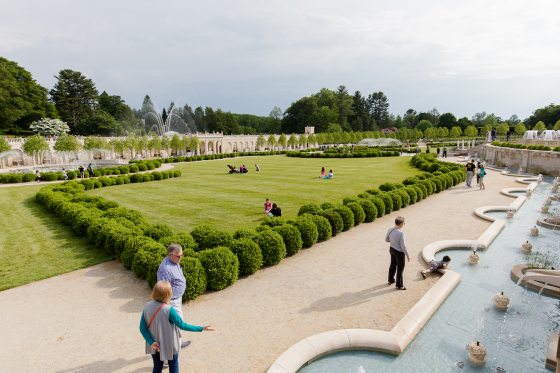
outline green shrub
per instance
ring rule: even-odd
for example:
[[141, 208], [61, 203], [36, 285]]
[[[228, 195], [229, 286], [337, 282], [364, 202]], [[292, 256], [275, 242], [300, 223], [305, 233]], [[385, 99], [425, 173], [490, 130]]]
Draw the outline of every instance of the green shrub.
[[181, 175], [181, 171], [177, 170], [173, 171], [173, 174], [175, 178], [180, 177]]
[[180, 262], [186, 282], [185, 294], [183, 294], [182, 301], [184, 302], [195, 299], [198, 295], [202, 294], [206, 291], [207, 283], [205, 271], [199, 259], [195, 257], [184, 257]]
[[138, 211], [123, 207], [114, 207], [108, 209], [103, 213], [103, 217], [110, 218], [117, 218], [122, 217], [132, 222], [138, 226], [144, 226], [149, 224], [147, 218]]
[[403, 187], [405, 186], [401, 183], [388, 182], [384, 183], [379, 186], [379, 190], [383, 191], [385, 192], [395, 190]]
[[366, 190], [366, 194], [367, 193], [373, 196], [376, 196], [382, 193], [378, 188], [373, 188]]
[[376, 206], [371, 200], [363, 198], [359, 198], [357, 203], [360, 205], [364, 213], [364, 222], [369, 223], [369, 222], [373, 222], [377, 218], [378, 212]]
[[206, 273], [207, 287], [210, 290], [220, 290], [234, 283], [238, 279], [239, 263], [237, 256], [229, 249], [226, 247], [221, 246], [210, 249], [203, 250], [198, 253], [198, 257]]
[[402, 183], [406, 186], [407, 185], [412, 185], [417, 183], [421, 180], [414, 176], [412, 177], [408, 177], [404, 179]]
[[237, 256], [239, 263], [239, 275], [251, 275], [261, 268], [263, 263], [263, 255], [259, 245], [249, 238], [243, 238], [241, 239], [236, 239], [232, 241], [230, 249]]
[[317, 228], [318, 233], [318, 237], [317, 241], [320, 242], [326, 241], [332, 237], [332, 229], [330, 224], [328, 220], [324, 217], [320, 215], [312, 215], [312, 218], [314, 223]]
[[318, 239], [318, 231], [311, 214], [304, 214], [295, 219], [293, 223], [299, 231], [301, 233], [301, 237], [303, 241], [303, 248], [307, 248], [310, 247], [316, 243]]
[[333, 209], [328, 209], [330, 210], [324, 210], [322, 214], [320, 215], [327, 219], [331, 227], [332, 235], [332, 236], [336, 236], [338, 234], [343, 230], [344, 226], [344, 222], [341, 216], [338, 212]]
[[438, 177], [431, 178], [431, 181], [435, 184], [436, 188], [435, 189], [435, 193], [437, 193], [441, 192], [444, 188], [441, 178], [440, 180], [438, 175]]
[[354, 226], [354, 216], [352, 212], [348, 207], [344, 206], [337, 206], [334, 210], [339, 213], [343, 221], [343, 231], [347, 231], [350, 229]]
[[310, 203], [302, 206], [300, 208], [298, 212], [298, 216], [302, 215], [306, 213], [310, 214], [315, 215], [319, 214], [322, 210], [322, 208], [316, 204], [314, 203]]
[[401, 209], [402, 207], [402, 199], [400, 195], [395, 192], [397, 191], [390, 191], [392, 192], [387, 192], [387, 193], [392, 200], [393, 206], [393, 211], [397, 211]]
[[258, 234], [254, 229], [240, 228], [242, 229], [238, 229], [233, 235], [233, 239], [241, 239], [245, 238], [254, 239], [257, 235]]
[[393, 204], [393, 200], [390, 195], [386, 193], [382, 193], [377, 196], [379, 198], [383, 201], [385, 207], [385, 211], [384, 214], [390, 214], [394, 209]]
[[326, 202], [322, 204], [321, 203], [321, 208], [322, 210], [326, 210], [335, 208], [335, 205], [331, 203], [327, 202]]
[[194, 228], [191, 232], [191, 234], [198, 246], [197, 249], [198, 251], [208, 249], [210, 249], [221, 246], [229, 247], [231, 243], [232, 239], [231, 235], [229, 233], [217, 230], [213, 227], [205, 225], [201, 225]]
[[172, 228], [168, 225], [163, 223], [158, 223], [156, 224], [151, 224], [147, 225], [144, 229], [144, 234], [147, 236], [152, 238], [157, 241], [163, 238], [164, 237], [172, 236], [173, 232]]
[[403, 187], [402, 189], [398, 189], [393, 192], [396, 193], [400, 195], [402, 204], [401, 207], [402, 208], [403, 208], [407, 207], [410, 203], [410, 197], [409, 195]]
[[289, 224], [285, 224], [272, 228], [275, 232], [279, 233], [283, 240], [286, 248], [286, 252], [287, 256], [291, 256], [297, 253], [301, 249], [303, 245], [303, 241], [300, 233], [298, 229], [293, 225]]
[[160, 238], [158, 242], [162, 243], [166, 247], [174, 243], [180, 245], [183, 249], [184, 256], [192, 256], [194, 253], [197, 245], [193, 237], [189, 233], [185, 232], [181, 232], [170, 236], [165, 236]]
[[279, 226], [285, 224], [285, 220], [283, 218], [279, 217], [265, 217], [264, 221], [260, 224], [265, 226], [274, 227]]
[[131, 269], [133, 260], [135, 255], [139, 249], [146, 245], [149, 245], [155, 243], [152, 239], [144, 236], [132, 236], [127, 239], [124, 245], [124, 248], [121, 254], [120, 259], [123, 265], [127, 269]]
[[268, 266], [274, 265], [280, 262], [286, 255], [286, 248], [283, 240], [279, 233], [276, 232], [271, 229], [267, 229], [260, 232], [258, 234], [253, 240], [257, 243], [261, 250], [263, 258], [263, 265]]
[[133, 259], [131, 268], [137, 277], [147, 280], [150, 287], [153, 287], [157, 281], [157, 271], [160, 264], [167, 254], [165, 247], [159, 243], [153, 242], [144, 245], [138, 249]]
[[344, 198], [343, 199], [343, 205], [346, 205], [353, 202], [357, 202], [358, 197], [346, 197]]
[[414, 186], [408, 186], [404, 188], [404, 191], [408, 194], [409, 198], [409, 204], [413, 204], [420, 200], [417, 190]]
[[364, 222], [365, 218], [365, 213], [361, 205], [356, 202], [352, 202], [345, 205], [350, 209], [353, 214], [354, 220], [354, 226], [356, 226]]

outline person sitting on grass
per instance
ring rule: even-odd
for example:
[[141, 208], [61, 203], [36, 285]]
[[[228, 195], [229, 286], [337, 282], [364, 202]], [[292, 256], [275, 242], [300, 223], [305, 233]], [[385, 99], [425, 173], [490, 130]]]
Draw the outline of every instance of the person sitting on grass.
[[322, 167], [320, 175], [320, 178], [325, 178], [326, 174], [326, 171], [324, 167]]
[[445, 255], [442, 259], [442, 261], [438, 261], [432, 260], [429, 264], [430, 268], [422, 271], [420, 273], [425, 280], [426, 278], [426, 274], [428, 273], [432, 273], [442, 269], [447, 269], [448, 266], [451, 260], [449, 256]]
[[264, 205], [264, 213], [268, 215], [270, 212], [272, 208], [272, 204], [268, 197], [266, 199]]
[[332, 168], [327, 175], [322, 178], [326, 179], [330, 179], [334, 178], [334, 174], [332, 170]]
[[270, 210], [268, 215], [271, 217], [280, 217], [282, 216], [282, 212], [280, 207], [278, 207], [276, 203], [273, 203], [272, 206], [271, 210]]

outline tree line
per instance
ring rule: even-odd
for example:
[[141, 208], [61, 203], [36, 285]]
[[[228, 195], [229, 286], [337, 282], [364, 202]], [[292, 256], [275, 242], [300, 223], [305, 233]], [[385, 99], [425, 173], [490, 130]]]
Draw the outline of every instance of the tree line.
[[99, 92], [94, 82], [79, 71], [64, 69], [57, 74], [53, 88], [49, 90], [41, 86], [33, 79], [32, 74], [13, 61], [0, 57], [0, 134], [28, 135], [38, 131], [44, 118], [58, 119], [68, 126], [68, 133], [76, 135], [118, 136], [132, 134], [140, 136], [158, 132], [158, 123], [168, 123], [176, 132], [222, 132], [226, 134], [303, 133], [306, 126], [314, 126], [317, 133], [380, 131], [400, 132], [410, 138], [427, 131], [431, 137], [458, 137], [473, 125], [477, 132], [494, 128], [501, 132], [508, 130], [518, 132], [524, 127], [528, 129], [560, 129], [560, 105], [551, 104], [535, 110], [531, 116], [522, 121], [514, 114], [508, 120], [487, 112], [476, 113], [471, 119], [466, 117], [458, 118], [452, 113], [439, 113], [436, 108], [422, 113], [410, 108], [400, 116], [389, 112], [389, 100], [383, 92], [375, 92], [365, 95], [358, 91], [351, 95], [345, 86], [341, 85], [334, 90], [323, 88], [318, 92], [294, 101], [284, 112], [276, 105], [268, 116], [233, 113], [209, 107], [191, 107], [187, 104], [181, 107], [172, 103], [161, 111], [157, 108], [147, 94], [139, 110], [132, 108], [119, 96], [104, 91]]

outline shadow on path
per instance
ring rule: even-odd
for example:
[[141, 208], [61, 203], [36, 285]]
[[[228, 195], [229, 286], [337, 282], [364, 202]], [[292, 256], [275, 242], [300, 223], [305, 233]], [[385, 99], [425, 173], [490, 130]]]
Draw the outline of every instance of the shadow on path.
[[351, 293], [352, 292], [346, 292], [336, 296], [322, 298], [312, 303], [306, 308], [300, 310], [299, 313], [322, 312], [344, 308], [359, 304], [366, 302], [375, 297], [388, 293], [396, 291], [394, 286], [390, 286], [385, 283], [383, 284], [377, 285], [370, 288]]
[[137, 368], [129, 373], [140, 373], [145, 372], [147, 373], [152, 371], [151, 358], [145, 355], [140, 357], [134, 358], [129, 360], [121, 358], [109, 361], [96, 361], [86, 365], [74, 368], [71, 368], [57, 371], [57, 373], [86, 373], [109, 372], [124, 368], [128, 366], [146, 361], [150, 362], [149, 366]]

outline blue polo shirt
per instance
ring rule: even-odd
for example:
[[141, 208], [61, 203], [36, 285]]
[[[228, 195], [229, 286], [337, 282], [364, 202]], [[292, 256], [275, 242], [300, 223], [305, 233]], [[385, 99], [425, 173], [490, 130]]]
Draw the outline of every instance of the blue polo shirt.
[[186, 280], [183, 273], [182, 269], [180, 265], [175, 263], [167, 256], [161, 263], [158, 269], [157, 274], [157, 281], [164, 280], [170, 282], [172, 289], [173, 293], [172, 300], [181, 299], [185, 291], [186, 285]]

